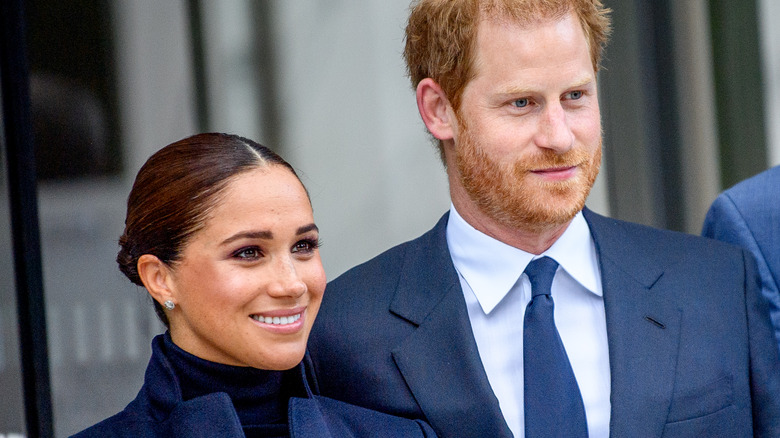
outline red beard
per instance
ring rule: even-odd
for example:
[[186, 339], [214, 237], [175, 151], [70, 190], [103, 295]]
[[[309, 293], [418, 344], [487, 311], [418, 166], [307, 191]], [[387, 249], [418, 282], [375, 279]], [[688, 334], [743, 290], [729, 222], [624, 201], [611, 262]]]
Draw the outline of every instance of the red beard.
[[[536, 155], [513, 162], [501, 163], [488, 155], [463, 122], [460, 140], [456, 148], [456, 165], [460, 175], [461, 183], [471, 199], [482, 213], [505, 227], [535, 231], [541, 231], [566, 224], [582, 209], [598, 174], [601, 160], [601, 143], [593, 155], [583, 148], [575, 148], [561, 154], [546, 148]], [[578, 175], [565, 181], [540, 181], [530, 170], [578, 166]]]

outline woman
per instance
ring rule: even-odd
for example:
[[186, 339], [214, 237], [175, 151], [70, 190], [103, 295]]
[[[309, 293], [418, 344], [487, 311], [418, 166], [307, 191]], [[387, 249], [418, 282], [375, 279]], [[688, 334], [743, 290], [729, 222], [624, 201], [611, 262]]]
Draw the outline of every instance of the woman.
[[134, 283], [145, 287], [152, 297], [155, 309], [169, 331], [154, 338], [144, 384], [135, 400], [120, 413], [76, 435], [80, 437], [163, 437], [403, 436], [433, 436], [431, 429], [424, 423], [387, 415], [312, 395], [302, 362], [308, 337], [327, 284], [318, 249], [318, 232], [307, 193], [291, 166], [272, 151], [249, 140], [227, 134], [200, 134], [172, 144], [155, 153], [139, 171], [128, 199], [126, 222], [117, 260], [123, 273]]

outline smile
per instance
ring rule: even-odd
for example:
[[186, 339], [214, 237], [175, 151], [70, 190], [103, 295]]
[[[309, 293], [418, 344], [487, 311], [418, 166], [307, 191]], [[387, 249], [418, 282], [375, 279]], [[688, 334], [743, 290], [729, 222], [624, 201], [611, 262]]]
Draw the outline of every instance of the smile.
[[251, 318], [259, 322], [268, 324], [279, 325], [286, 325], [294, 323], [300, 319], [303, 314], [299, 313], [298, 314], [287, 316], [277, 317], [279, 316], [271, 317], [266, 317], [259, 315], [250, 315]]

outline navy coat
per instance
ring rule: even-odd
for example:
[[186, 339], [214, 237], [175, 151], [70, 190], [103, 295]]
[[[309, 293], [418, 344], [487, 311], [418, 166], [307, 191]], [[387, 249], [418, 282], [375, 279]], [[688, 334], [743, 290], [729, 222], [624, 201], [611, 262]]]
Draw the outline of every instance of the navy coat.
[[[611, 373], [611, 408], [610, 431], [611, 437], [780, 437], [780, 359], [774, 342], [766, 304], [760, 294], [754, 258], [744, 249], [701, 237], [664, 231], [603, 217], [586, 209], [584, 213], [596, 246], [602, 280]], [[452, 263], [445, 237], [447, 214], [431, 231], [412, 241], [400, 245], [330, 281], [308, 345], [322, 394], [380, 411], [426, 420], [441, 437], [512, 437], [487, 378], [475, 342], [457, 272]]]
[[[186, 401], [182, 400], [178, 379], [174, 373], [168, 360], [155, 343], [162, 340], [158, 336], [153, 343], [153, 353], [146, 371], [144, 384], [137, 396], [123, 411], [75, 435], [75, 438], [129, 437], [135, 438], [178, 437], [185, 438], [212, 437], [228, 438], [245, 436], [237, 414], [230, 397], [224, 392], [213, 393]], [[323, 397], [313, 395], [306, 380], [303, 362], [299, 367], [307, 398], [291, 398], [287, 407], [290, 437], [321, 437], [325, 438], [360, 437], [436, 437], [430, 427], [422, 422], [388, 415]]]

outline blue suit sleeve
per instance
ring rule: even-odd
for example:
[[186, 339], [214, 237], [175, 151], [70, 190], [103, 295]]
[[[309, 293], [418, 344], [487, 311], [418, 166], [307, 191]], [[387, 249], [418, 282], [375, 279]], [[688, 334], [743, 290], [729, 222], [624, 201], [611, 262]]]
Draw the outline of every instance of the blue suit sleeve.
[[[766, 261], [766, 256], [759, 246], [753, 233], [745, 219], [744, 214], [730, 196], [728, 191], [718, 197], [713, 203], [705, 219], [702, 231], [703, 236], [715, 239], [740, 246], [748, 250], [756, 259], [758, 272], [761, 282], [761, 293], [768, 303], [770, 317], [776, 342], [780, 345], [780, 292]], [[775, 249], [780, 252], [780, 247]]]
[[768, 312], [767, 303], [759, 293], [759, 286], [755, 263], [751, 254], [744, 250], [745, 272], [746, 313], [748, 320], [749, 347], [750, 355], [750, 382], [754, 429], [754, 437], [780, 437], [780, 355], [773, 341], [771, 325], [767, 316]]

